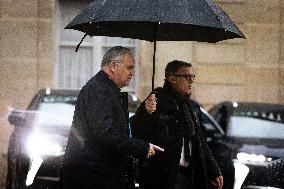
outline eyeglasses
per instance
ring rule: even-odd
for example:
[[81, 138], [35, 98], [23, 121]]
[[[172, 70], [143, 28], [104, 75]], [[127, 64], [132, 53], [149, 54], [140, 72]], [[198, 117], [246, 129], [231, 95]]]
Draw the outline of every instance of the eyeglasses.
[[172, 76], [184, 77], [187, 81], [194, 81], [195, 79], [195, 75], [193, 74], [176, 74]]

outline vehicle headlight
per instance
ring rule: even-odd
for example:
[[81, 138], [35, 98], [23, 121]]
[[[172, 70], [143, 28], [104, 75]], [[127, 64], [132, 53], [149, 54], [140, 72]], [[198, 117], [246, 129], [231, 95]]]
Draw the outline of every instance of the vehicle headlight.
[[249, 154], [244, 152], [241, 152], [237, 154], [237, 159], [242, 162], [247, 163], [264, 163], [272, 160], [272, 158], [265, 157], [264, 155]]
[[41, 156], [39, 157], [48, 156], [59, 156], [64, 154], [64, 151], [62, 146], [56, 141], [49, 136], [45, 134], [46, 135], [39, 133], [41, 132], [36, 132], [38, 133], [34, 133], [28, 138], [26, 146], [28, 154], [32, 157], [36, 157]]

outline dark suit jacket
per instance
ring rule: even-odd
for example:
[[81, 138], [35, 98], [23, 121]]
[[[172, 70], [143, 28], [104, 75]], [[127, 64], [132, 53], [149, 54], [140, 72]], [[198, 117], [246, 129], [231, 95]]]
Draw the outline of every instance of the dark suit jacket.
[[[220, 170], [207, 144], [204, 127], [201, 120], [201, 111], [199, 105], [195, 102], [190, 100], [179, 94], [166, 80], [163, 88], [156, 88], [157, 108], [155, 112], [151, 114], [148, 114], [145, 107], [145, 102], [142, 103], [135, 115], [131, 118], [131, 122], [133, 130], [133, 135], [146, 141], [160, 146], [166, 150], [162, 153], [158, 152], [156, 155], [148, 159], [142, 160], [140, 168], [146, 178], [140, 178], [151, 182], [151, 180], [159, 182], [159, 177], [165, 173], [162, 172], [170, 172], [177, 171], [181, 154], [182, 144], [183, 137], [188, 137], [190, 126], [195, 128], [195, 136], [191, 138], [193, 146], [193, 157], [190, 163], [194, 166], [196, 174], [199, 175], [199, 180], [201, 184], [207, 183], [208, 180], [215, 178], [221, 174]], [[187, 124], [185, 113], [182, 107], [183, 103], [189, 103], [191, 108], [190, 109], [192, 115], [193, 125]], [[156, 172], [151, 166], [153, 167], [157, 167]], [[148, 173], [142, 170], [148, 170]]]
[[146, 157], [149, 145], [141, 140], [129, 137], [127, 132], [128, 124], [127, 95], [121, 95], [120, 90], [105, 72], [101, 71], [87, 82], [80, 92], [75, 109], [72, 126], [70, 132], [66, 149], [62, 173], [62, 183], [64, 188], [114, 188], [124, 188], [125, 176], [126, 158], [129, 154], [135, 157]]

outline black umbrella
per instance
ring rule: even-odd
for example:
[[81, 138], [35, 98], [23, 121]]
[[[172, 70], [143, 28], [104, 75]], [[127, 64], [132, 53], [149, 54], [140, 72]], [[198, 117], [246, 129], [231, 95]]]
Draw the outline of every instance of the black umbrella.
[[[152, 85], [152, 90], [154, 87], [155, 63], [156, 41], [194, 41], [214, 43], [223, 40], [237, 38], [246, 38], [243, 34], [224, 11], [218, 6], [210, 0], [94, 0], [73, 19], [64, 29], [74, 29], [86, 33], [82, 41], [86, 35], [93, 36], [100, 36], [121, 37], [145, 40], [154, 42], [153, 68]], [[78, 45], [76, 51], [78, 50], [81, 41]]]

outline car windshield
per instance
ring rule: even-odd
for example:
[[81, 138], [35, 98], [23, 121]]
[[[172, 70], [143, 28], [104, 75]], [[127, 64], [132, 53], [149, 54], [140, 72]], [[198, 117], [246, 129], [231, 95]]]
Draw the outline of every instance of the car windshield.
[[[33, 124], [36, 128], [40, 128], [46, 130], [44, 131], [57, 132], [62, 132], [61, 130], [71, 126], [77, 98], [76, 96], [56, 96], [48, 95], [50, 96], [45, 96], [41, 101], [37, 109], [38, 110], [33, 113], [35, 114]], [[129, 116], [135, 115], [134, 114], [134, 112], [137, 108], [140, 102], [132, 100], [129, 99]]]
[[234, 113], [236, 114], [231, 117], [230, 116], [227, 133], [228, 136], [239, 137], [259, 138], [262, 139], [284, 139], [284, 125], [283, 116], [282, 118], [280, 114], [267, 113], [262, 113], [260, 114], [256, 112], [241, 112], [237, 113]]
[[64, 97], [60, 96], [47, 96], [43, 98], [43, 99], [40, 103], [37, 110], [35, 114], [33, 125], [37, 128], [43, 129], [43, 130], [51, 132], [59, 132], [63, 130], [67, 127], [70, 127], [72, 123], [73, 114], [74, 114], [76, 99], [78, 99], [74, 96], [68, 96]]

